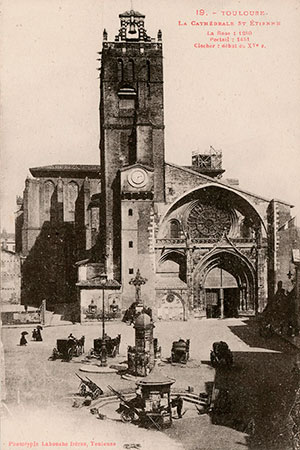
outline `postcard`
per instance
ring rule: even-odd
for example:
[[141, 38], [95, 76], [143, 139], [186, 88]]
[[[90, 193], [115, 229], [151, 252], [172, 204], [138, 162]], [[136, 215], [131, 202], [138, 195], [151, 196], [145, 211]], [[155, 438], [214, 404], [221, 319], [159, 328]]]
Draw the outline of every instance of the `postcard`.
[[1, 243], [1, 446], [2, 450], [72, 448], [223, 450], [290, 450], [299, 448], [300, 425], [299, 418], [300, 279], [299, 174], [300, 66], [299, 51], [300, 5], [298, 0], [210, 0], [113, 0], [2, 0], [1, 31]]

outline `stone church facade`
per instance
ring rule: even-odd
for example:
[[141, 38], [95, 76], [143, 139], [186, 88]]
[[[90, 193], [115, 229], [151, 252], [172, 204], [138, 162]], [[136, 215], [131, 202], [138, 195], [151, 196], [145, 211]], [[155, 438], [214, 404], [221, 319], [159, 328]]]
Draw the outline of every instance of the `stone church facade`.
[[31, 169], [32, 179], [26, 179], [23, 201], [16, 218], [17, 246], [24, 258], [23, 267], [22, 298], [25, 303], [38, 303], [46, 297], [49, 307], [73, 307], [84, 320], [84, 312], [91, 300], [101, 309], [101, 274], [104, 270], [110, 278], [119, 283], [119, 289], [106, 289], [104, 298], [108, 307], [114, 299], [123, 311], [134, 301], [134, 289], [130, 281], [139, 269], [148, 282], [142, 287], [143, 301], [153, 309], [154, 317], [162, 319], [188, 319], [195, 316], [222, 317], [263, 310], [267, 300], [274, 292], [278, 280], [282, 280], [287, 290], [293, 287], [287, 276], [290, 266], [292, 242], [281, 237], [281, 230], [286, 223], [291, 228], [291, 205], [283, 201], [267, 199], [240, 189], [236, 180], [223, 179], [222, 154], [213, 149], [193, 154], [191, 166], [183, 167], [165, 162], [162, 34], [159, 29], [156, 40], [148, 36], [144, 24], [145, 16], [133, 10], [120, 14], [120, 29], [114, 40], [109, 40], [104, 29], [100, 76], [100, 166], [53, 166]]

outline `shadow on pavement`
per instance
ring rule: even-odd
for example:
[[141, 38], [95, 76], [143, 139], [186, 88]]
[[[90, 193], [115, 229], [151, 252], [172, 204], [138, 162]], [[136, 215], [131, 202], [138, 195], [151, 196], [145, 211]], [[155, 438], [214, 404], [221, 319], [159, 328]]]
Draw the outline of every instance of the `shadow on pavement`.
[[228, 328], [239, 338], [245, 342], [248, 346], [252, 347], [259, 348], [276, 351], [287, 351], [288, 347], [294, 347], [285, 341], [279, 336], [275, 334], [271, 337], [264, 337], [260, 335], [259, 330], [260, 326], [259, 322], [257, 318], [251, 318], [243, 321], [244, 326], [229, 326]]
[[250, 321], [244, 326], [230, 326], [231, 331], [251, 347], [255, 347], [260, 351], [233, 352], [234, 364], [231, 369], [223, 368], [216, 369], [215, 386], [219, 393], [210, 416], [213, 424], [232, 428], [246, 434], [246, 440], [249, 449], [280, 450], [286, 450], [291, 449], [290, 436], [290, 431], [288, 427], [288, 415], [294, 400], [299, 381], [292, 371], [298, 350], [277, 336], [267, 339], [259, 336], [257, 323]]

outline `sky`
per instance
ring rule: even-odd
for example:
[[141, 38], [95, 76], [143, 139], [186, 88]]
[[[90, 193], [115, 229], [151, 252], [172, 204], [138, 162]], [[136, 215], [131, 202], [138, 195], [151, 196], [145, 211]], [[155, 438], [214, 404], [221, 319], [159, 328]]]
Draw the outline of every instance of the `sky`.
[[[1, 37], [1, 227], [13, 232], [16, 195], [22, 195], [25, 180], [31, 167], [53, 164], [99, 164], [99, 64], [97, 52], [101, 51], [103, 29], [107, 28], [109, 41], [113, 39], [119, 28], [119, 14], [132, 7], [146, 15], [146, 30], [151, 37], [156, 37], [159, 28], [163, 33], [166, 160], [177, 164], [190, 165], [192, 150], [207, 150], [210, 146], [223, 151], [223, 165], [226, 170], [225, 177], [239, 179], [242, 188], [268, 198], [279, 198], [294, 205], [293, 214], [300, 215], [300, 0], [234, 0], [158, 0], [1, 0]], [[230, 33], [229, 38], [246, 48], [221, 48], [227, 41], [211, 41], [227, 37], [218, 33]], [[219, 22], [234, 21], [234, 25], [203, 26], [194, 24], [205, 21]], [[281, 24], [272, 26], [250, 25], [250, 19], [257, 22], [272, 21]], [[259, 11], [260, 15], [250, 16], [250, 11]], [[237, 37], [250, 39], [237, 42]], [[214, 43], [214, 48], [205, 47]], [[232, 16], [235, 10], [239, 16]]]

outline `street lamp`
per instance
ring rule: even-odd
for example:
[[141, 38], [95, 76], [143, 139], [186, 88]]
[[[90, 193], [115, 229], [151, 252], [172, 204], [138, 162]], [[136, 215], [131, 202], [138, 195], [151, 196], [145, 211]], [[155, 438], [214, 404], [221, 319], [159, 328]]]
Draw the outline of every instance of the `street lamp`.
[[102, 334], [101, 355], [101, 366], [107, 366], [107, 351], [106, 347], [105, 330], [105, 288], [107, 284], [107, 275], [104, 273], [100, 275], [100, 283], [102, 290]]
[[108, 279], [107, 275], [106, 273], [102, 273], [101, 275], [97, 277], [97, 287], [98, 285], [101, 291], [102, 289], [102, 333], [101, 356], [101, 366], [107, 366], [107, 352], [106, 344], [105, 321], [105, 290], [116, 290], [120, 289], [120, 285], [117, 280], [112, 279]]

